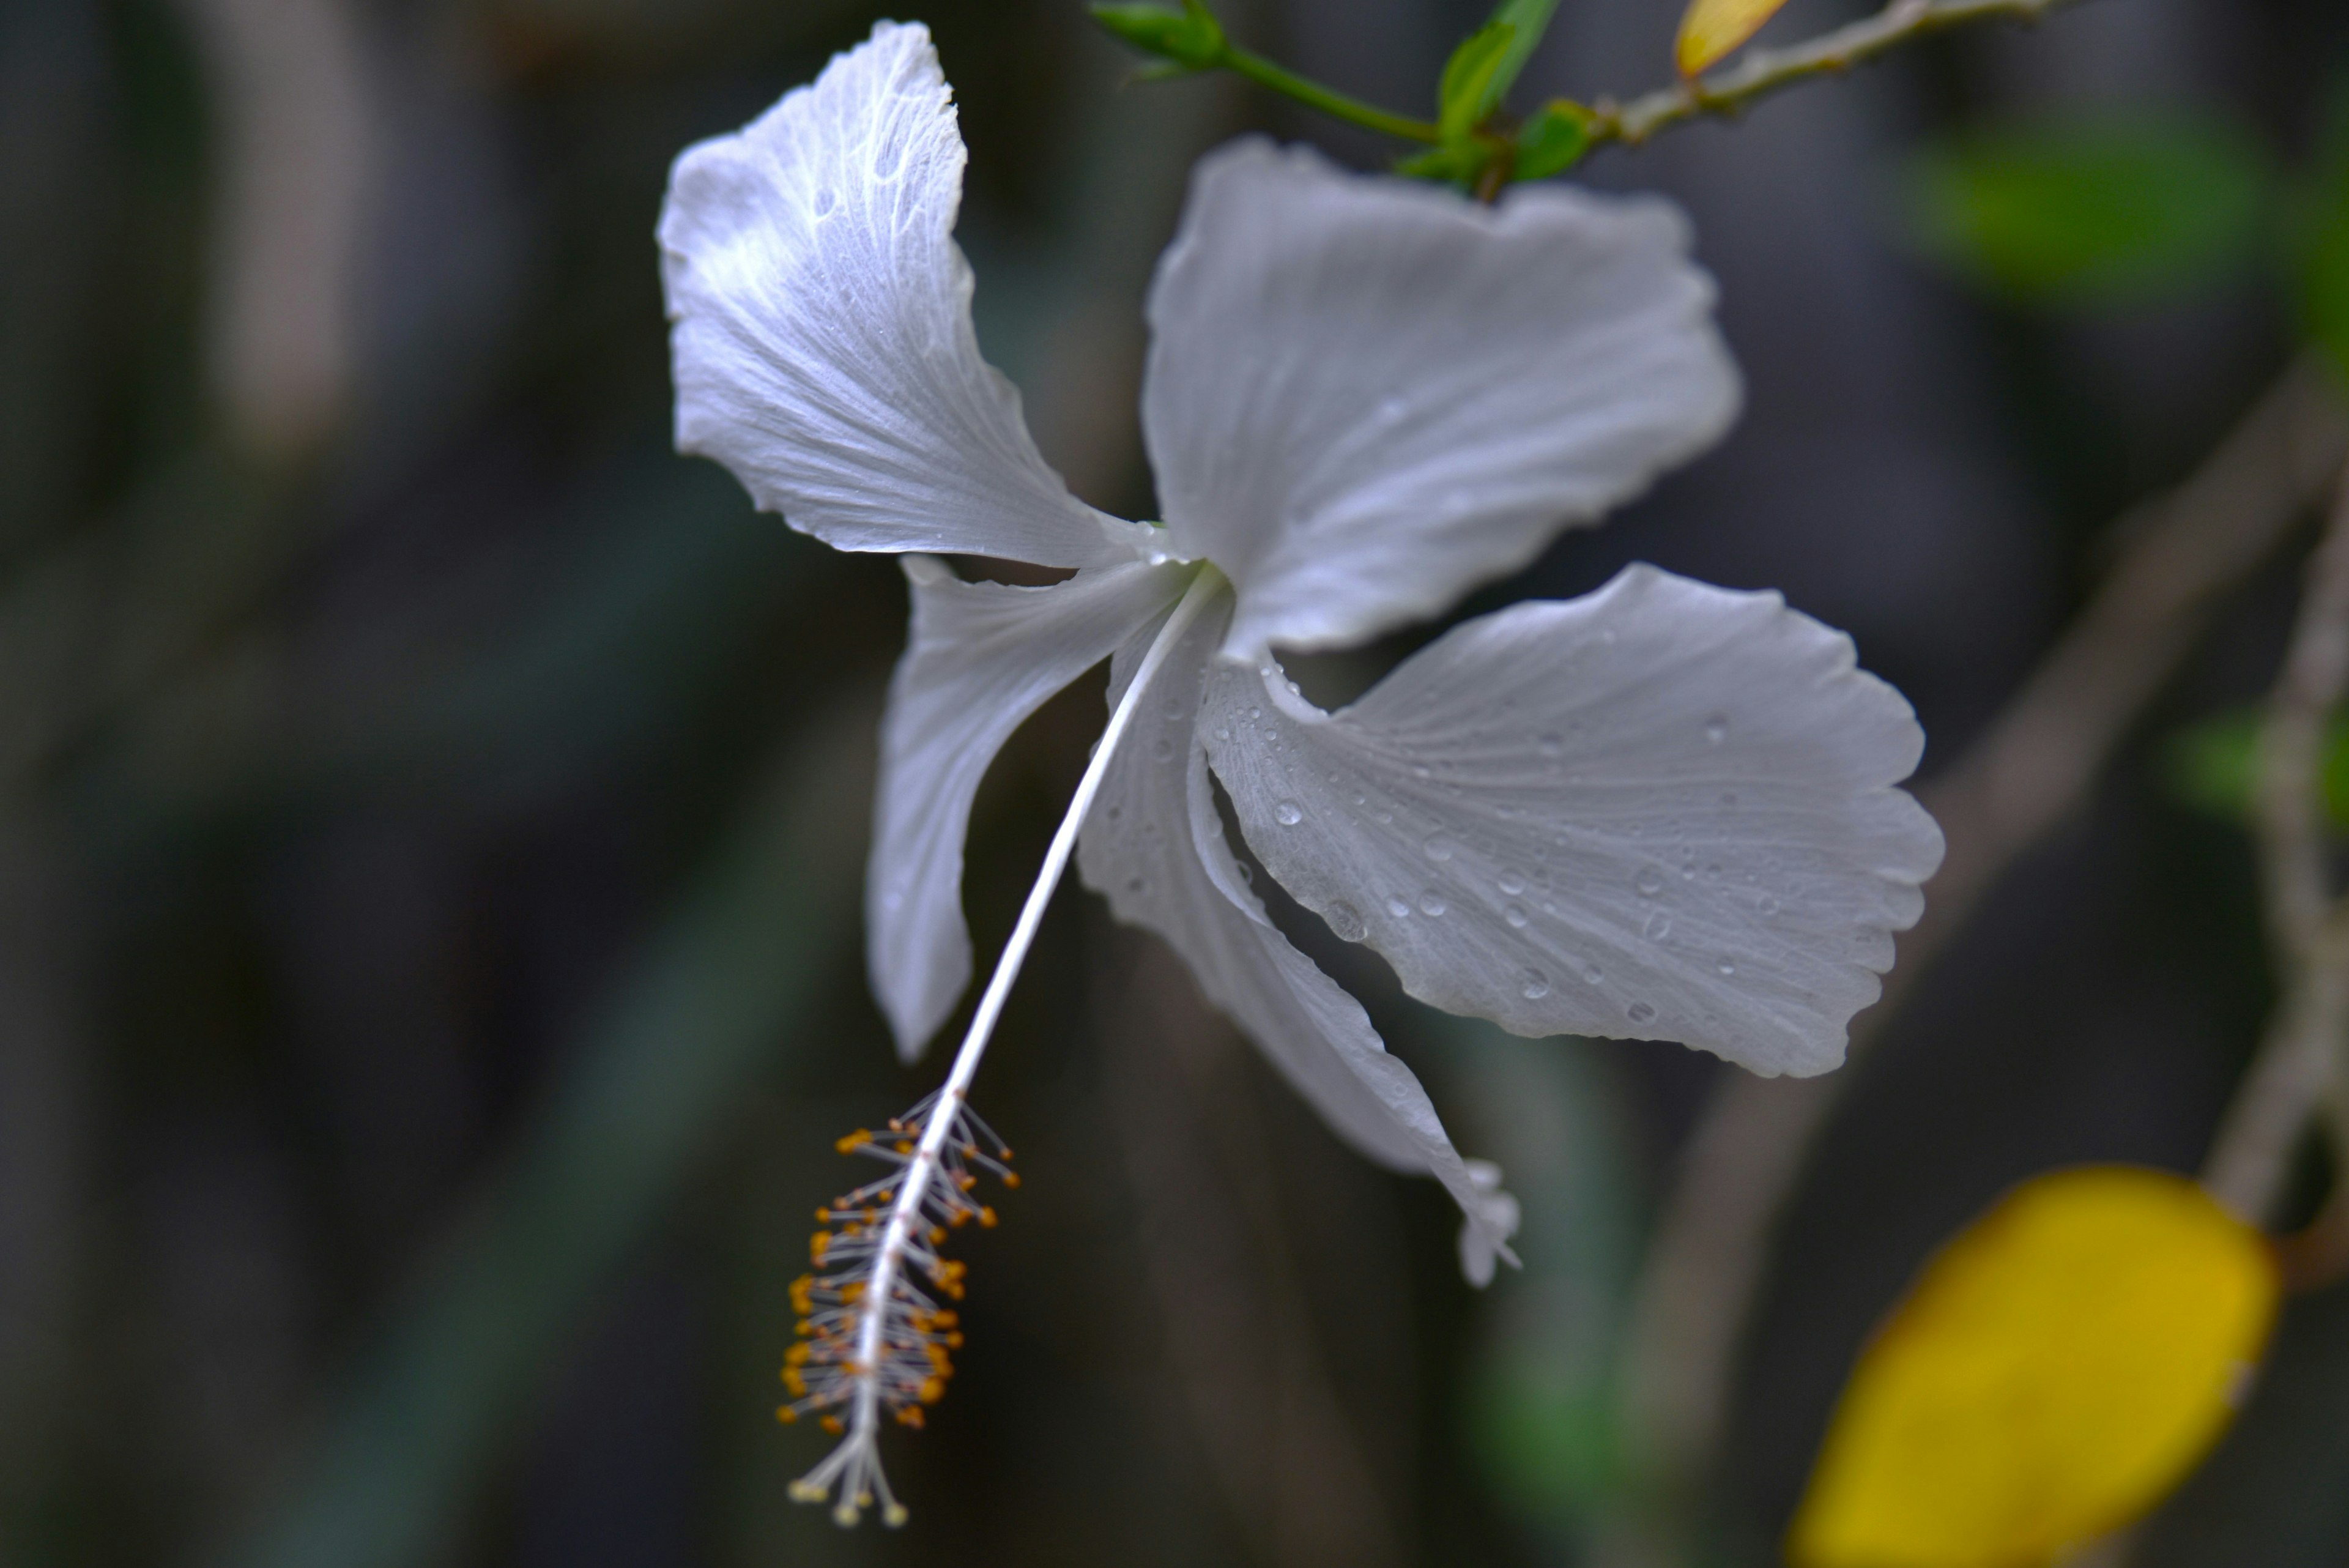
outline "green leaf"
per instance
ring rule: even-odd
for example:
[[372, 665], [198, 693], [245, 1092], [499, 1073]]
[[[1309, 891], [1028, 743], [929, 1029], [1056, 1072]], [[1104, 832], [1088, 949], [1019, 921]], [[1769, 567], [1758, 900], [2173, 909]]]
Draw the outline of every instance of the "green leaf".
[[1095, 5], [1091, 14], [1104, 29], [1139, 50], [1161, 56], [1184, 71], [1204, 71], [1223, 64], [1227, 40], [1218, 21], [1201, 0], [1185, 0], [1181, 11], [1156, 5]]
[[[2165, 771], [2171, 794], [2186, 804], [2238, 824], [2249, 822], [2257, 784], [2259, 737], [2263, 717], [2256, 709], [2246, 709], [2201, 722], [2173, 735], [2166, 746]], [[2349, 830], [2349, 716], [2335, 721], [2326, 739], [2322, 768], [2322, 788], [2328, 815], [2335, 826]]]
[[1465, 189], [1473, 188], [1496, 151], [1496, 144], [1471, 137], [1464, 138], [1400, 160], [1395, 166], [1395, 172], [1413, 178], [1452, 183]]
[[1495, 70], [1491, 89], [1495, 105], [1505, 97], [1547, 32], [1559, 0], [1501, 0], [1489, 20], [1492, 24], [1509, 24], [1516, 31]]
[[1559, 173], [1577, 162], [1589, 145], [1588, 111], [1566, 99], [1553, 100], [1526, 119], [1519, 130], [1514, 180], [1536, 180]]
[[1496, 86], [1497, 73], [1517, 33], [1513, 23], [1492, 21], [1462, 42], [1445, 66], [1440, 83], [1438, 124], [1444, 143], [1457, 142], [1481, 125], [1497, 105], [1503, 84]]
[[2252, 260], [2265, 232], [2274, 172], [2265, 150], [2231, 122], [2198, 114], [2143, 111], [1969, 132], [1920, 156], [1911, 168], [1911, 208], [1917, 234], [1927, 250], [1986, 288], [2025, 303], [2063, 306], [2116, 303], [2180, 294], [2225, 281]]

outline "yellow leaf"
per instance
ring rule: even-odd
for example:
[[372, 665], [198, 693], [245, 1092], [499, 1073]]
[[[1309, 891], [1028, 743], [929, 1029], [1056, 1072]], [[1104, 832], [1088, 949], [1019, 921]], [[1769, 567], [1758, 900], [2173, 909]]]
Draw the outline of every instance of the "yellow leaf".
[[1695, 77], [1727, 57], [1753, 36], [1768, 19], [1785, 5], [1785, 0], [1692, 0], [1680, 26], [1675, 51], [1677, 67], [1683, 76]]
[[2267, 1243], [2191, 1182], [2168, 1173], [2116, 1165], [2061, 1170], [2024, 1183], [1951, 1241], [1930, 1262], [1861, 1355], [1842, 1397], [1787, 1544], [1795, 1568], [2033, 1568], [2143, 1513], [2180, 1480], [2223, 1429], [2272, 1323], [2279, 1282]]

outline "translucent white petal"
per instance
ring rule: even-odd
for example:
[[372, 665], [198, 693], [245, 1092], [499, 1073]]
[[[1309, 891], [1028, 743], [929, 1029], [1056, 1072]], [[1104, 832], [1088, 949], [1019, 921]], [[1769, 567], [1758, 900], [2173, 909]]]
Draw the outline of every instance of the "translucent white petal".
[[953, 238], [965, 154], [948, 90], [925, 27], [881, 23], [866, 43], [834, 58], [814, 84], [794, 90], [742, 131], [690, 147], [676, 162], [659, 225], [672, 341], [678, 447], [724, 462], [764, 507], [842, 549], [968, 553], [1071, 567], [1139, 552], [1148, 535], [1076, 502], [1033, 447], [1013, 388], [981, 358], [970, 319], [971, 272]]
[[[1241, 1027], [1338, 1133], [1366, 1155], [1392, 1168], [1434, 1175], [1459, 1201], [1467, 1219], [1461, 1243], [1464, 1267], [1476, 1283], [1487, 1281], [1516, 1223], [1516, 1207], [1490, 1165], [1474, 1168], [1455, 1152], [1425, 1092], [1406, 1064], [1387, 1053], [1361, 1006], [1282, 936], [1246, 885], [1217, 815], [1194, 723], [1209, 659], [1225, 630], [1230, 600], [1202, 617], [1156, 675], [1159, 690], [1145, 696], [1084, 828], [1078, 861], [1086, 883], [1107, 895], [1118, 917], [1158, 932], [1185, 958], [1206, 997]], [[1149, 639], [1144, 632], [1112, 664], [1111, 701], [1115, 701]]]
[[1901, 696], [1856, 666], [1849, 639], [1787, 608], [1776, 594], [1731, 592], [1636, 566], [1599, 592], [1573, 601], [1528, 603], [1466, 623], [1428, 646], [1350, 708], [1327, 714], [1296, 695], [1278, 671], [1217, 663], [1204, 722], [1213, 759], [1253, 849], [1285, 887], [1346, 939], [1367, 942], [1390, 961], [1412, 995], [1531, 1036], [1572, 1033], [1682, 1041], [1766, 1074], [1817, 1074], [1840, 1062], [1848, 1017], [1878, 997], [1896, 932], [1914, 923], [1943, 847], [1938, 827], [1898, 784], [1919, 761], [1923, 737]]
[[895, 673], [884, 723], [874, 836], [867, 871], [867, 961], [873, 989], [907, 1060], [918, 1054], [957, 1002], [972, 973], [972, 949], [960, 902], [964, 846], [972, 803], [986, 769], [1005, 741], [1047, 699], [1123, 645], [1140, 625], [1167, 609], [1187, 581], [1183, 568], [1132, 563], [1084, 571], [1060, 586], [1029, 588], [961, 581], [933, 557], [910, 555], [903, 559], [914, 599], [908, 646]]
[[1711, 322], [1711, 280], [1688, 259], [1688, 225], [1665, 202], [1603, 196], [1554, 185], [1520, 185], [1494, 208], [1419, 182], [1347, 175], [1310, 151], [1246, 140], [1204, 160], [1148, 303], [1153, 333], [1143, 415], [1169, 534], [1184, 554], [1213, 559], [1239, 586], [1240, 604], [1226, 651], [1250, 659], [1269, 641], [1301, 647], [1338, 644], [1444, 609], [1468, 587], [1521, 566], [1566, 524], [1592, 521], [1719, 437], [1739, 402], [1736, 372]]

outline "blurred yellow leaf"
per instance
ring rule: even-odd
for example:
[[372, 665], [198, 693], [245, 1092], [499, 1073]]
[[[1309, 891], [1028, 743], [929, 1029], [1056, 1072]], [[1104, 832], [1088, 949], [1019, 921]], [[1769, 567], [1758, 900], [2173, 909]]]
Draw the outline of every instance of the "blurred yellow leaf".
[[1785, 0], [1692, 0], [1681, 24], [1675, 48], [1677, 67], [1683, 76], [1693, 77], [1710, 68], [1743, 45], [1785, 4]]
[[2178, 1482], [2222, 1430], [2272, 1321], [2279, 1282], [2266, 1241], [2185, 1178], [2133, 1167], [2088, 1167], [2055, 1172], [2024, 1183], [1951, 1241], [1930, 1261], [1862, 1355], [1845, 1390], [1787, 1543], [1795, 1568], [2031, 1568], [2138, 1516]]

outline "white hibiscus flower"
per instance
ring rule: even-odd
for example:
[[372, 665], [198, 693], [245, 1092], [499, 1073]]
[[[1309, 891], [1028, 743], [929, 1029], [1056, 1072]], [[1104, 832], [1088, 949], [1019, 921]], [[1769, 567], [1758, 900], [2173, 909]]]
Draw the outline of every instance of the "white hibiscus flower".
[[[905, 1056], [916, 1055], [955, 1007], [973, 971], [959, 895], [965, 832], [981, 774], [1013, 730], [1052, 694], [1108, 657], [1113, 717], [945, 1088], [871, 1149], [895, 1168], [839, 1207], [864, 1214], [828, 1244], [847, 1271], [808, 1282], [817, 1330], [786, 1375], [849, 1438], [800, 1489], [899, 1517], [871, 1453], [877, 1416], [934, 1397], [953, 1319], [906, 1278], [911, 1270], [958, 1294], [936, 1228], [980, 1213], [963, 1194], [982, 1139], [963, 1105], [972, 1069], [1072, 841], [1087, 882], [1181, 952], [1203, 988], [1346, 1139], [1385, 1166], [1435, 1176], [1460, 1202], [1467, 1275], [1488, 1280], [1517, 1218], [1495, 1169], [1457, 1154], [1416, 1077], [1385, 1050], [1362, 1010], [1272, 924], [1224, 835], [1211, 773], [1261, 864], [1340, 938], [1380, 952], [1414, 997], [1526, 1033], [1678, 1040], [1769, 1075], [1832, 1068], [1942, 852], [1933, 822], [1900, 790], [1923, 739], [1899, 693], [1856, 668], [1850, 641], [1764, 594], [1724, 591], [1640, 566], [1583, 599], [1522, 604], [1454, 628], [1336, 713], [1302, 700], [1273, 651], [1343, 646], [1441, 612], [1470, 587], [1527, 564], [1565, 526], [1589, 523], [1722, 434], [1739, 394], [1681, 217], [1664, 202], [1523, 186], [1490, 208], [1426, 184], [1345, 174], [1312, 153], [1245, 140], [1206, 159], [1151, 291], [1143, 426], [1165, 521], [1128, 524], [1077, 502], [1035, 450], [1010, 385], [980, 358], [968, 311], [973, 277], [952, 237], [965, 157], [947, 87], [923, 27], [886, 24], [750, 126], [679, 158], [660, 226], [683, 449], [724, 462], [764, 507], [840, 548], [905, 553], [914, 626], [889, 698], [866, 908], [872, 984]], [[922, 551], [998, 557], [1075, 571], [1049, 588], [966, 582]]]

